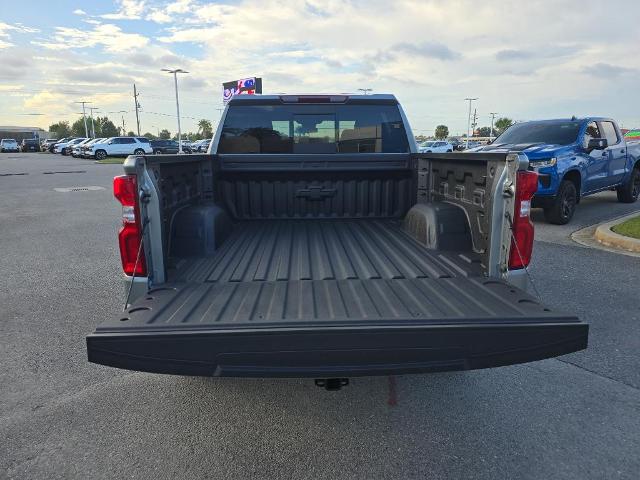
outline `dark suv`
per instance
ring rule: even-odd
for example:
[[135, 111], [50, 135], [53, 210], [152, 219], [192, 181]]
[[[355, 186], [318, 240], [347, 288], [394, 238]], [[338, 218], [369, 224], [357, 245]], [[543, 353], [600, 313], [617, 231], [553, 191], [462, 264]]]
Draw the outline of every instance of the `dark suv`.
[[[177, 141], [171, 140], [151, 140], [150, 144], [155, 154], [174, 154], [178, 153], [179, 147]], [[184, 153], [192, 153], [191, 148], [186, 146], [183, 143], [182, 149]]]
[[21, 143], [21, 151], [24, 152], [40, 152], [40, 145], [38, 140], [36, 139], [23, 139]]

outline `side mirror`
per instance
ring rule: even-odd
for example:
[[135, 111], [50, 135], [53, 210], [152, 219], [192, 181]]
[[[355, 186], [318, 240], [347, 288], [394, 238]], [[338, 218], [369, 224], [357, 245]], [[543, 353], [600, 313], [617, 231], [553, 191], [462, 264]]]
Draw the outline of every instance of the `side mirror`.
[[590, 152], [594, 150], [603, 150], [608, 147], [608, 140], [603, 138], [593, 138], [589, 140], [587, 150]]

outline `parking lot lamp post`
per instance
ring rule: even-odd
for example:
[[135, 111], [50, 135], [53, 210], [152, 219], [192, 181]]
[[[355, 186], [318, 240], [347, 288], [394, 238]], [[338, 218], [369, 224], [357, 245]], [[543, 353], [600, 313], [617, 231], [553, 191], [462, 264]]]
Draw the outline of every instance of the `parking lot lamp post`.
[[190, 73], [181, 69], [162, 69], [162, 71], [170, 73], [174, 75], [174, 79], [176, 102], [177, 115], [178, 129], [178, 136], [179, 154], [183, 153], [182, 149], [181, 132], [180, 118], [179, 101], [178, 92], [177, 73]]
[[372, 90], [372, 88], [358, 88], [358, 91], [362, 91], [364, 95], [367, 95], [369, 91], [370, 93]]
[[490, 137], [490, 141], [493, 137], [494, 120], [497, 113], [495, 112], [490, 112], [491, 118]]
[[465, 101], [469, 101], [468, 120], [467, 133], [465, 149], [468, 149], [469, 141], [469, 137], [470, 133], [469, 133], [471, 125], [471, 112], [472, 102], [478, 100], [477, 96], [476, 98], [465, 98]]
[[90, 138], [96, 138], [95, 131], [95, 127], [93, 113], [94, 110], [98, 110], [98, 108], [96, 107], [89, 107], [91, 120], [92, 132], [92, 137]]

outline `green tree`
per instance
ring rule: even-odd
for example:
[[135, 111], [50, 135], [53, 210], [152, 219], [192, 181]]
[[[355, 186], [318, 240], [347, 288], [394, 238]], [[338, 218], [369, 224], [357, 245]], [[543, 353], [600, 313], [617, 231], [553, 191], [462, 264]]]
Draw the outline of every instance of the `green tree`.
[[60, 121], [49, 126], [49, 131], [55, 138], [60, 139], [71, 136], [71, 131], [70, 126], [68, 121]]
[[[85, 126], [84, 119], [81, 115], [71, 126], [71, 134], [76, 137], [85, 137]], [[89, 136], [91, 135], [91, 122], [90, 118], [87, 118], [87, 128]]]
[[164, 129], [160, 131], [159, 135], [160, 139], [171, 139], [171, 133], [166, 129]]
[[129, 131], [126, 136], [132, 137], [136, 135], [135, 134], [133, 131]]
[[155, 139], [156, 137], [152, 133], [148, 132], [147, 132], [142, 135], [146, 138], [151, 139]]
[[212, 122], [206, 119], [201, 119], [198, 123], [198, 131], [204, 138], [208, 138], [212, 137], [213, 133], [212, 128]]
[[447, 126], [445, 125], [438, 125], [435, 130], [435, 138], [439, 140], [443, 140], [447, 138], [449, 134], [449, 130]]
[[506, 117], [501, 117], [495, 121], [494, 128], [494, 132], [497, 136], [501, 134], [509, 128], [514, 123], [513, 120]]
[[477, 136], [484, 137], [489, 137], [491, 133], [491, 131], [490, 127], [488, 127], [484, 126], [486, 127], [481, 127], [478, 129], [477, 130]]
[[106, 117], [98, 117], [96, 120], [96, 136], [104, 138], [114, 137], [119, 135], [119, 130], [112, 121]]

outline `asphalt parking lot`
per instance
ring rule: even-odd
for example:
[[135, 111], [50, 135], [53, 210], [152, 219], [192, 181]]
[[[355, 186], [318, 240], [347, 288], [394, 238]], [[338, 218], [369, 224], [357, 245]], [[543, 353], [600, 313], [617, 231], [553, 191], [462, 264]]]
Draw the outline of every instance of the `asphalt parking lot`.
[[257, 380], [184, 378], [121, 371], [87, 363], [84, 338], [104, 318], [118, 313], [124, 300], [116, 240], [120, 209], [111, 194], [111, 178], [121, 172], [121, 165], [98, 165], [90, 161], [47, 154], [1, 154], [0, 163], [0, 478], [342, 478], [469, 478], [574, 479], [637, 478], [640, 467], [640, 313], [638, 306], [640, 259], [577, 245], [568, 237], [573, 230], [639, 209], [640, 204], [619, 205], [610, 191], [587, 199], [579, 206], [574, 221], [566, 227], [547, 225], [535, 211], [537, 239], [531, 273], [544, 301], [555, 308], [576, 313], [591, 324], [590, 347], [585, 351], [537, 363], [479, 371], [398, 377], [393, 388], [388, 378], [358, 378], [340, 392], [326, 392], [307, 380]]

